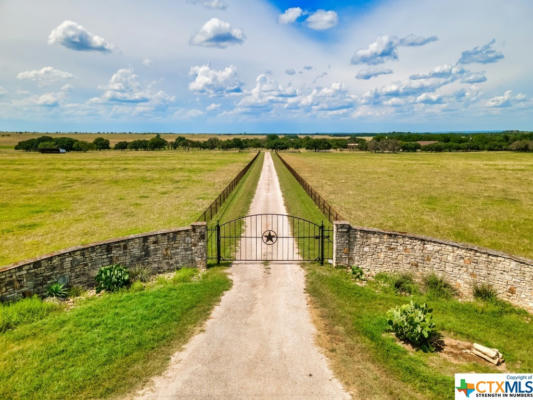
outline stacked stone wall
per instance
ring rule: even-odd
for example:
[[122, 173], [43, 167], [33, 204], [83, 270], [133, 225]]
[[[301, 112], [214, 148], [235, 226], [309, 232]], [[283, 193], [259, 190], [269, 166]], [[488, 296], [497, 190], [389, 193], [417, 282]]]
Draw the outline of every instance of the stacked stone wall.
[[67, 282], [69, 286], [78, 286], [89, 288], [95, 285], [95, 277], [100, 267], [113, 264], [119, 264], [129, 267], [141, 265], [150, 269], [153, 274], [169, 272], [181, 267], [188, 267], [205, 268], [207, 260], [207, 228], [205, 222], [197, 222], [188, 227], [131, 236], [73, 248], [35, 259], [29, 260], [4, 267], [0, 267], [0, 299], [4, 301], [15, 300], [19, 298], [34, 295], [45, 296], [49, 285], [58, 281]]
[[403, 272], [412, 273], [419, 278], [434, 273], [444, 278], [454, 285], [461, 295], [467, 298], [472, 297], [473, 286], [483, 284], [491, 285], [497, 292], [499, 297], [512, 303], [533, 310], [533, 261], [499, 252], [467, 245], [420, 236], [352, 226], [346, 222], [335, 222], [334, 245], [334, 264], [347, 266], [356, 265], [362, 268], [367, 276], [373, 276], [380, 272], [394, 273]]

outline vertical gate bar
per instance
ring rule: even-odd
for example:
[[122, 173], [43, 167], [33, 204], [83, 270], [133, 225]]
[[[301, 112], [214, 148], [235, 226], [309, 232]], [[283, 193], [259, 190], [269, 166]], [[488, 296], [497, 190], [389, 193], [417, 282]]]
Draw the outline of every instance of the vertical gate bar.
[[217, 221], [216, 230], [217, 255], [217, 264], [220, 264], [221, 260], [220, 243], [220, 226], [219, 221]]
[[323, 265], [324, 265], [324, 222], [322, 221], [320, 228], [320, 253], [321, 251], [320, 258], [320, 264]]
[[311, 242], [309, 238], [310, 236], [310, 225], [307, 223], [306, 222], [307, 228], [307, 235], [308, 239], [307, 237], [308, 251], [308, 256], [309, 258], [309, 254], [311, 251]]

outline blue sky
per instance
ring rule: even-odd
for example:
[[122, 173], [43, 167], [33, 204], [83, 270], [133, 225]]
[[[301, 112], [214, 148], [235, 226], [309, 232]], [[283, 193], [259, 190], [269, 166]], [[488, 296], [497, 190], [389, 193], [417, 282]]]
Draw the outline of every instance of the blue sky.
[[68, 0], [2, 0], [0, 10], [0, 130], [81, 131], [259, 132], [353, 132], [403, 130], [419, 131], [533, 129], [533, 79], [533, 57], [529, 42], [533, 32], [529, 19], [533, 14], [533, 2], [526, 0], [493, 0], [489, 8], [485, 0], [434, 0], [430, 2], [415, 0], [304, 1], [282, 0], [160, 0], [156, 2], [125, 0], [80, 2]]

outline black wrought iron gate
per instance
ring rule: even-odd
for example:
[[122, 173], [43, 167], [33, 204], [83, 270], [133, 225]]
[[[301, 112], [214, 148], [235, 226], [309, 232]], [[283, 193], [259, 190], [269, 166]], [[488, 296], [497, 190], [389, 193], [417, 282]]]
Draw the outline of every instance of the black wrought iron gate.
[[223, 223], [218, 222], [208, 227], [208, 259], [219, 263], [223, 261], [313, 261], [323, 263], [327, 260], [332, 258], [332, 230], [330, 226], [325, 226], [323, 222], [319, 224], [299, 217], [281, 214], [257, 214], [240, 217]]

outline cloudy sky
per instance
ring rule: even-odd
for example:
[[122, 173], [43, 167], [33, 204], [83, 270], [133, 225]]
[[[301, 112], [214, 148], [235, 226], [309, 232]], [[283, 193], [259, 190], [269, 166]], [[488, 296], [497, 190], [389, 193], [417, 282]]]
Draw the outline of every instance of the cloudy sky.
[[0, 0], [0, 130], [230, 132], [353, 132], [403, 130], [419, 131], [533, 129], [533, 52], [531, 47], [533, 2], [529, 0], [319, 0], [307, 1], [285, 0], [91, 0]]

